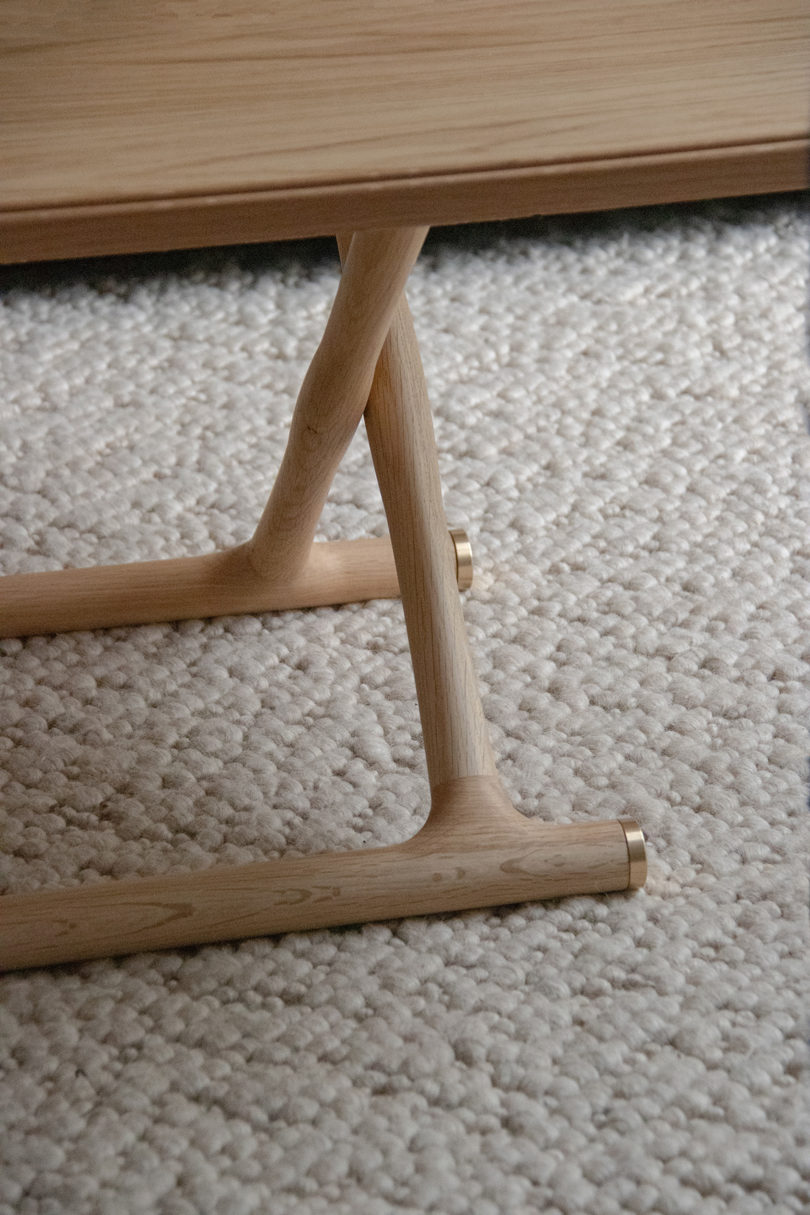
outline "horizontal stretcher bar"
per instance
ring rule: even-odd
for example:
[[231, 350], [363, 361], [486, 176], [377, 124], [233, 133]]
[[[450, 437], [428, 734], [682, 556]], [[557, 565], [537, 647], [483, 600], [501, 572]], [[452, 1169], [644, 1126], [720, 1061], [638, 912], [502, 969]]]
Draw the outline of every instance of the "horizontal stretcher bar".
[[[258, 574], [250, 563], [247, 545], [200, 556], [114, 565], [10, 575], [0, 579], [0, 636], [22, 636], [89, 629], [342, 604], [399, 596], [399, 584], [389, 538], [384, 537], [314, 543], [302, 571], [282, 581]], [[465, 590], [471, 581], [471, 560], [466, 535], [458, 529], [452, 532], [460, 588]]]
[[[646, 875], [642, 832], [629, 820], [560, 825], [533, 821], [506, 806], [492, 778], [465, 778], [440, 795], [440, 812], [432, 814], [423, 829], [401, 845], [216, 868], [190, 873], [112, 882], [51, 892], [7, 896], [0, 901], [0, 968], [15, 969], [149, 950], [154, 950], [570, 895], [620, 891], [641, 886]], [[451, 813], [441, 813], [441, 795], [455, 803]]]

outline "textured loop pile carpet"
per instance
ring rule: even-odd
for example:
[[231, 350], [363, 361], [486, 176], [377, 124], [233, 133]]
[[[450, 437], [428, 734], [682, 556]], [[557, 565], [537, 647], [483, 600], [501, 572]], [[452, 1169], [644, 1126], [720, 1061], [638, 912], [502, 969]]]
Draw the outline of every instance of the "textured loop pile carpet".
[[[7, 975], [0, 982], [0, 1212], [4, 1215], [159, 1213], [237, 1215], [583, 1215], [797, 1215], [810, 1209], [810, 1111], [805, 1040], [808, 997], [807, 641], [808, 637], [807, 227], [801, 199], [786, 197], [434, 232], [408, 287], [433, 396], [449, 520], [472, 533], [478, 576], [464, 606], [503, 780], [521, 811], [555, 821], [632, 815], [648, 833], [651, 872], [645, 891], [375, 925]], [[15, 892], [398, 840], [414, 831], [428, 809], [419, 722], [398, 602], [0, 642], [3, 888]], [[2, 271], [0, 555], [5, 572], [181, 555], [247, 539], [269, 491], [298, 387], [323, 326], [339, 272], [332, 243], [316, 242]], [[320, 532], [326, 539], [385, 533], [385, 523], [362, 432], [338, 477]]]

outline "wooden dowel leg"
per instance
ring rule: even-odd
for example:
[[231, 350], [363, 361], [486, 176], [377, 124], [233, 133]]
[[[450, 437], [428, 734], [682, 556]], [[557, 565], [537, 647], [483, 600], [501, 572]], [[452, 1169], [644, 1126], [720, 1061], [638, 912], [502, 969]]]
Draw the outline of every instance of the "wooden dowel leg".
[[322, 340], [309, 367], [296, 404], [287, 448], [265, 510], [247, 550], [256, 572], [286, 579], [296, 573], [306, 560], [333, 477], [363, 415], [379, 354], [406, 280], [427, 233], [427, 228], [413, 228], [360, 232], [352, 246]]
[[403, 297], [381, 356], [366, 414], [367, 433], [386, 511], [399, 580], [423, 728], [425, 753], [431, 788], [451, 780], [474, 775], [494, 775], [496, 770], [466, 632], [457, 585], [455, 552], [444, 515], [433, 429], [422, 366], [407, 304]]
[[[400, 584], [422, 724], [429, 777], [432, 788], [473, 775], [496, 777], [496, 769], [480, 698], [458, 594], [455, 553], [445, 520], [431, 411], [423, 369], [409, 308], [403, 294], [398, 304], [377, 365], [365, 415], [367, 433], [388, 522]], [[344, 260], [356, 239], [341, 235], [338, 242]]]

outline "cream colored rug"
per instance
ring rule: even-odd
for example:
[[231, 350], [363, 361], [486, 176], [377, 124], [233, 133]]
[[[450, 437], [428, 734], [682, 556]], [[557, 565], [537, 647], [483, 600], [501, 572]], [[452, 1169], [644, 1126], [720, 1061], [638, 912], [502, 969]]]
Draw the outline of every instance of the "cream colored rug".
[[[449, 519], [471, 531], [479, 576], [464, 604], [502, 777], [520, 810], [556, 821], [633, 815], [648, 833], [651, 867], [646, 891], [405, 921], [8, 975], [0, 981], [0, 1212], [4, 1215], [254, 1215], [583, 1215], [797, 1215], [810, 1209], [810, 1123], [805, 1046], [808, 993], [807, 641], [808, 637], [807, 226], [800, 199], [788, 197], [434, 232], [408, 290], [435, 404]], [[1, 642], [0, 749], [4, 888], [17, 891], [398, 840], [413, 831], [428, 808], [418, 719], [400, 606], [385, 603]], [[282, 449], [295, 393], [323, 326], [339, 270], [328, 242], [2, 270], [0, 551], [5, 572], [202, 552], [247, 538], [260, 512]], [[386, 530], [363, 434], [357, 436], [323, 519], [323, 537], [381, 534]]]

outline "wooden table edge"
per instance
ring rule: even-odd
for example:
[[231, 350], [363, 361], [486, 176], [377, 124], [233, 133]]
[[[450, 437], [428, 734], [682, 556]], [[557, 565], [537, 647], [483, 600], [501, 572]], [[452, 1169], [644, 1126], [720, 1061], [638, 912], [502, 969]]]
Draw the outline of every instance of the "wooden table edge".
[[557, 214], [805, 189], [810, 183], [810, 136], [741, 145], [678, 150], [633, 156], [492, 170], [207, 195], [135, 199], [123, 202], [0, 210], [0, 263], [131, 253], [319, 236], [371, 227], [435, 225], [520, 218], [538, 214]]

